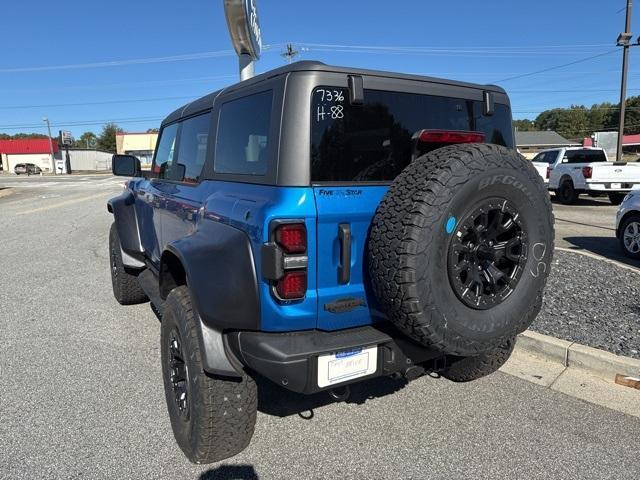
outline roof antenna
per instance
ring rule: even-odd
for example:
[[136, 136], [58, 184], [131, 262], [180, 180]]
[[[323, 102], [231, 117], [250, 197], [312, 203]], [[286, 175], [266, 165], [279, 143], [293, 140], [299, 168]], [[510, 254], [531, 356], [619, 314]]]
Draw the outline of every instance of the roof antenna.
[[291, 64], [294, 58], [300, 53], [299, 51], [294, 49], [293, 45], [289, 42], [286, 46], [286, 51], [281, 54], [281, 56], [288, 59], [288, 63]]

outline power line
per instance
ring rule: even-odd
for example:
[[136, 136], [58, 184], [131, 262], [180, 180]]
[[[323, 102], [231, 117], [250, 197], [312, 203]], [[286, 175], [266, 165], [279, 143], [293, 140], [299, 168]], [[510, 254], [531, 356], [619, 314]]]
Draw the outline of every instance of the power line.
[[499, 83], [512, 80], [526, 77], [531, 76], [569, 66], [588, 61], [611, 54], [617, 52], [617, 50], [611, 50], [609, 51], [588, 57], [587, 57], [563, 64], [550, 67], [536, 71], [531, 72], [509, 77], [503, 79], [497, 80], [493, 83]]
[[58, 107], [81, 106], [116, 104], [139, 103], [161, 101], [193, 99], [196, 99], [206, 94], [200, 94], [198, 95], [182, 96], [139, 99], [117, 100], [71, 103], [50, 104], [34, 105], [22, 105], [0, 106], [0, 110], [11, 109], [20, 109], [41, 108]]
[[359, 49], [386, 52], [431, 52], [436, 51], [449, 53], [460, 51], [468, 52], [491, 51], [538, 51], [546, 49], [565, 49], [574, 48], [578, 49], [585, 48], [600, 48], [610, 46], [610, 43], [594, 44], [576, 44], [554, 45], [505, 46], [431, 46], [427, 47], [423, 46], [399, 46], [377, 45], [358, 45], [338, 44], [316, 43], [298, 42], [295, 44], [311, 48], [344, 49]]
[[[17, 67], [0, 69], [0, 73], [6, 74], [13, 73], [23, 73], [49, 71], [77, 69], [85, 69], [111, 67], [146, 64], [163, 63], [196, 60], [232, 56], [236, 56], [235, 50], [221, 50], [219, 51], [212, 51], [169, 56], [107, 61], [87, 63], [55, 65], [24, 67]], [[267, 51], [275, 45], [267, 45], [263, 47], [263, 51]]]
[[[125, 118], [113, 119], [115, 118], [98, 120], [74, 121], [66, 121], [51, 123], [51, 126], [56, 127], [72, 127], [79, 126], [102, 125], [108, 123], [143, 123], [163, 120], [166, 117], [123, 117]], [[16, 130], [27, 129], [42, 128], [42, 124], [38, 123], [39, 124], [28, 124], [20, 125], [16, 124], [10, 125], [0, 125], [0, 130]]]

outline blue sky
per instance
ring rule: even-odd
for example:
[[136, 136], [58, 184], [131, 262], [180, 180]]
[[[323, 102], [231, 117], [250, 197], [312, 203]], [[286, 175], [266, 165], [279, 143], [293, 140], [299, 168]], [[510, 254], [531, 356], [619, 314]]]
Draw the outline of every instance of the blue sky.
[[[364, 0], [309, 2], [286, 0], [257, 0], [264, 42], [268, 46], [256, 68], [259, 73], [283, 64], [282, 45], [292, 41], [301, 52], [299, 59], [315, 59], [334, 64], [434, 75], [482, 83], [497, 83], [509, 90], [515, 118], [534, 117], [545, 108], [618, 100], [621, 52], [613, 45], [624, 24], [624, 0], [564, 0], [528, 2], [512, 0], [452, 0], [445, 2], [423, 0], [369, 1]], [[152, 1], [113, 0], [109, 2], [8, 0], [3, 7], [0, 34], [0, 132], [43, 131], [42, 117], [48, 115], [56, 132], [60, 128], [69, 129], [77, 136], [88, 129], [98, 132], [105, 121], [114, 121], [127, 131], [138, 131], [157, 126], [162, 117], [188, 100], [237, 81], [237, 58], [233, 55], [220, 0]], [[640, 95], [640, 48], [631, 50], [629, 95]], [[602, 54], [597, 58], [539, 74], [510, 78]], [[639, 10], [631, 31], [640, 36]], [[113, 66], [87, 66], [115, 61]], [[189, 60], [166, 58], [187, 55]]]

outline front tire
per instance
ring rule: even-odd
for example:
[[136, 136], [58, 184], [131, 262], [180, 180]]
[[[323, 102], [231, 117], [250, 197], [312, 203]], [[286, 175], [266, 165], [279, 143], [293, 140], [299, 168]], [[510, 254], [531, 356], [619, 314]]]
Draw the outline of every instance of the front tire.
[[494, 373], [506, 363], [513, 351], [515, 344], [515, 339], [509, 339], [498, 347], [480, 355], [471, 357], [465, 357], [459, 360], [455, 361], [440, 374], [444, 377], [455, 382], [466, 382], [478, 379]]
[[216, 462], [233, 456], [245, 449], [249, 444], [253, 434], [257, 415], [257, 387], [252, 378], [244, 372], [239, 380], [213, 377], [204, 372], [197, 331], [197, 318], [188, 288], [180, 286], [171, 291], [166, 300], [161, 326], [161, 358], [166, 401], [174, 437], [187, 458], [197, 464]]
[[640, 260], [640, 214], [633, 214], [625, 219], [620, 228], [620, 234], [619, 239], [624, 254], [628, 257], [633, 259]]
[[110, 266], [113, 294], [117, 301], [122, 305], [130, 305], [144, 303], [149, 300], [140, 285], [137, 278], [140, 271], [127, 268], [123, 263], [121, 246], [115, 223], [111, 225], [109, 236], [109, 248]]

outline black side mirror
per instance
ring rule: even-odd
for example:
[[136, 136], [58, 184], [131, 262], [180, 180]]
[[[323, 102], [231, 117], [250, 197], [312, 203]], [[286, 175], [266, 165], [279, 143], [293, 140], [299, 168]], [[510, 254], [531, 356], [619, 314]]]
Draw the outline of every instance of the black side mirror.
[[141, 167], [139, 159], [132, 155], [121, 155], [117, 154], [112, 156], [112, 173], [117, 176], [134, 177], [141, 176]]

